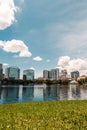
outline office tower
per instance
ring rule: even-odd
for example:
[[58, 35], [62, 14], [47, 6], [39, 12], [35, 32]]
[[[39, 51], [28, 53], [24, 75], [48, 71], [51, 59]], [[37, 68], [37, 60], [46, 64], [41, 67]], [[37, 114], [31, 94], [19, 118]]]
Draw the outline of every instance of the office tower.
[[34, 70], [30, 69], [26, 69], [28, 70], [24, 70], [23, 73], [23, 80], [34, 80]]
[[52, 80], [58, 80], [59, 78], [59, 69], [52, 69], [50, 73], [52, 73], [50, 75]]
[[61, 73], [60, 78], [62, 79], [66, 79], [67, 77], [67, 70], [65, 69], [60, 71], [62, 72]]
[[49, 71], [48, 70], [44, 70], [43, 73], [43, 78], [45, 79], [58, 80], [59, 78], [59, 69], [53, 69]]
[[14, 66], [6, 68], [6, 78], [11, 79], [18, 80], [20, 77], [20, 69], [17, 67]]
[[2, 64], [0, 64], [0, 80], [2, 80], [3, 76], [3, 71]]
[[71, 72], [71, 78], [78, 78], [79, 76], [79, 71], [75, 71]]
[[45, 79], [49, 79], [49, 71], [48, 70], [44, 70], [43, 73], [43, 78]]

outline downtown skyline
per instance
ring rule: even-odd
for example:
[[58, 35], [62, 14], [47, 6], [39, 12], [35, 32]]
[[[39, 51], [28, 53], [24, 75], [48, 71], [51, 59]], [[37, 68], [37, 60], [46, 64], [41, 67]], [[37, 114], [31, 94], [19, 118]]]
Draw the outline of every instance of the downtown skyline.
[[79, 2], [74, 0], [65, 0], [67, 1], [61, 0], [53, 0], [55, 1], [49, 0], [31, 0], [33, 1], [27, 0], [0, 0], [0, 63], [2, 63], [5, 67], [10, 66], [19, 66], [19, 67], [22, 71], [25, 69], [29, 68], [33, 68], [36, 72], [36, 77], [38, 76], [42, 76], [42, 71], [45, 69], [49, 69], [58, 67], [67, 69], [69, 73], [70, 72], [74, 70], [78, 70], [82, 74], [83, 74], [87, 75], [87, 55], [86, 51], [87, 43], [87, 35], [86, 37], [87, 31], [87, 1], [85, 0], [79, 0]]

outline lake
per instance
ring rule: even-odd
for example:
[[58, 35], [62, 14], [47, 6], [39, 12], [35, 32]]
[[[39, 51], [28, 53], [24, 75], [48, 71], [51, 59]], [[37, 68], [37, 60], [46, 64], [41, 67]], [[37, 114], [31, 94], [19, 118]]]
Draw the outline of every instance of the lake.
[[85, 88], [74, 85], [67, 86], [63, 85], [64, 86], [56, 85], [57, 84], [53, 85], [54, 84], [49, 85], [43, 84], [45, 85], [29, 85], [25, 86], [21, 85], [1, 85], [0, 88], [0, 104], [14, 103], [19, 102], [29, 102], [40, 101], [57, 100], [87, 100], [87, 88]]

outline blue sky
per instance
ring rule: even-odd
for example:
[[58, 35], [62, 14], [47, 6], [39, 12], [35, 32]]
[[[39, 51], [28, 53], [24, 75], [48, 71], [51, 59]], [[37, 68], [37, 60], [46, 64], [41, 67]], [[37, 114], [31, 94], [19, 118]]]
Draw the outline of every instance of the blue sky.
[[84, 73], [87, 70], [87, 55], [86, 51], [87, 45], [87, 0], [31, 0], [1, 0], [0, 5], [0, 58], [0, 62], [4, 64], [6, 68], [6, 63], [10, 66], [18, 66], [21, 70], [22, 71], [25, 69], [31, 68], [35, 68], [37, 76], [41, 76], [42, 74], [43, 69], [49, 69], [49, 70], [58, 66], [66, 67], [69, 71], [74, 70], [78, 70]]

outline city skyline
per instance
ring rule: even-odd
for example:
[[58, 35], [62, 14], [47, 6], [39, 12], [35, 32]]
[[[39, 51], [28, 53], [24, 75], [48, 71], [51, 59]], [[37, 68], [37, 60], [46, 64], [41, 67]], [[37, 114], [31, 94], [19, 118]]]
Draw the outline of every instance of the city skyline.
[[3, 64], [0, 64], [0, 78], [1, 80], [6, 78], [7, 79], [15, 79], [13, 80], [18, 79], [16, 80], [20, 79], [27, 80], [42, 79], [47, 80], [47, 79], [54, 80], [64, 79], [68, 79], [73, 78], [71, 79], [75, 78], [86, 77], [85, 75], [80, 75], [79, 71], [73, 71], [69, 74], [66, 69], [62, 69], [56, 68], [55, 69], [51, 68], [51, 70], [46, 70], [46, 69], [41, 72], [43, 73], [42, 77], [38, 76], [36, 79], [35, 74], [35, 70], [33, 68], [29, 69], [24, 69], [21, 76], [21, 69], [17, 66], [10, 66], [6, 68], [5, 67], [5, 71], [3, 68]]
[[35, 77], [42, 76], [43, 74], [43, 70], [45, 69], [49, 70], [52, 68], [64, 68], [68, 70], [68, 73], [75, 70], [80, 71], [81, 74], [83, 74], [87, 75], [87, 56], [86, 51], [87, 43], [86, 45], [87, 38], [86, 34], [87, 32], [87, 20], [86, 16], [87, 12], [87, 2], [86, 0], [82, 1], [82, 0], [77, 1], [73, 0], [65, 0], [67, 1], [62, 0], [56, 1], [58, 0], [51, 1], [53, 0], [36, 0], [38, 1], [32, 0], [34, 1], [26, 0], [1, 0], [0, 3], [0, 63], [2, 63], [5, 67], [10, 66], [19, 66], [19, 67], [23, 73], [23, 70], [29, 68], [33, 68], [35, 71]]

